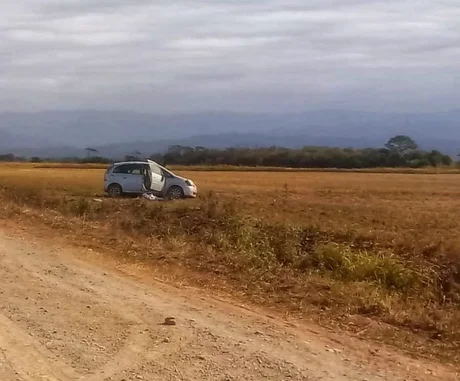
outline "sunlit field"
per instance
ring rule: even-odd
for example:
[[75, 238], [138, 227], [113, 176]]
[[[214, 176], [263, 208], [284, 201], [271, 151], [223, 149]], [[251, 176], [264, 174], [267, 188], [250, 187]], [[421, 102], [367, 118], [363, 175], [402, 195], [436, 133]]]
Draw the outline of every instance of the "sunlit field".
[[[400, 174], [317, 172], [297, 172], [191, 171], [177, 170], [179, 175], [193, 179], [198, 184], [200, 195], [205, 196], [212, 192], [218, 197], [234, 199], [245, 206], [244, 210], [251, 214], [274, 220], [320, 226], [326, 229], [352, 230], [368, 235], [375, 235], [376, 240], [404, 240], [414, 246], [444, 244], [456, 244], [460, 236], [460, 174]], [[0, 185], [22, 189], [31, 189], [52, 194], [93, 197], [103, 195], [103, 179], [104, 169], [62, 169], [34, 168], [29, 165], [2, 165], [0, 169]], [[198, 202], [190, 199], [189, 204]]]

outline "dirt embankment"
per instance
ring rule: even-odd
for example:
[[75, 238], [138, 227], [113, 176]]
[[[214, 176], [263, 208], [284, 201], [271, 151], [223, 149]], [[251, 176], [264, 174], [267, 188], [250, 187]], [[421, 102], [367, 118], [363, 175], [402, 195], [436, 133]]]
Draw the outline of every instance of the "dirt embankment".
[[[187, 288], [178, 289], [152, 279], [141, 269], [130, 266], [121, 266], [96, 253], [85, 253], [41, 241], [26, 233], [11, 232], [9, 229], [0, 234], [0, 379], [32, 381], [41, 380], [79, 380], [92, 381], [115, 380], [363, 380], [457, 380], [459, 375], [452, 369], [426, 361], [413, 360], [386, 348], [355, 339], [340, 333], [331, 333], [315, 326], [297, 325], [279, 318], [238, 306], [234, 303], [215, 299], [195, 289]], [[163, 325], [167, 317], [174, 317], [175, 325]]]

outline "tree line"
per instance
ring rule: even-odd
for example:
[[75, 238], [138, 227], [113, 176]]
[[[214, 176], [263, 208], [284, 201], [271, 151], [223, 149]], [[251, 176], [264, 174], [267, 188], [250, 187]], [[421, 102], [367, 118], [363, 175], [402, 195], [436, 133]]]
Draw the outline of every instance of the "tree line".
[[165, 155], [154, 155], [150, 158], [168, 165], [218, 165], [251, 166], [283, 167], [298, 168], [338, 168], [349, 169], [387, 167], [421, 168], [431, 166], [451, 166], [453, 159], [437, 150], [426, 151], [420, 149], [413, 139], [407, 136], [400, 135], [389, 140], [384, 148], [370, 148], [362, 149], [322, 147], [306, 147], [299, 149], [290, 149], [277, 147], [263, 148], [245, 148], [209, 149], [202, 147], [172, 146]]
[[22, 156], [17, 156], [10, 154], [0, 154], [0, 162], [25, 162], [33, 163], [56, 162], [68, 163], [83, 164], [109, 164], [114, 163], [112, 159], [100, 156], [80, 157], [63, 157], [58, 158], [48, 157], [42, 157], [34, 156], [29, 158]]
[[[414, 140], [407, 136], [399, 135], [390, 139], [383, 148], [367, 148], [363, 149], [349, 148], [317, 147], [306, 147], [298, 149], [291, 149], [279, 147], [259, 148], [239, 148], [213, 149], [202, 147], [192, 147], [177, 145], [170, 147], [166, 153], [150, 155], [151, 159], [166, 165], [206, 165], [257, 166], [303, 168], [335, 168], [350, 169], [388, 167], [419, 168], [433, 166], [450, 166], [453, 162], [451, 157], [436, 150], [421, 150]], [[99, 153], [94, 149], [87, 149], [87, 156], [83, 158], [72, 157], [58, 160], [67, 162], [82, 163], [94, 163], [105, 164], [112, 163], [111, 159], [95, 155]], [[124, 160], [130, 161], [134, 160], [145, 159], [141, 152], [136, 151], [125, 156]], [[26, 161], [11, 154], [0, 155], [0, 161]], [[47, 159], [37, 157], [29, 158], [29, 162], [53, 161], [52, 157]]]

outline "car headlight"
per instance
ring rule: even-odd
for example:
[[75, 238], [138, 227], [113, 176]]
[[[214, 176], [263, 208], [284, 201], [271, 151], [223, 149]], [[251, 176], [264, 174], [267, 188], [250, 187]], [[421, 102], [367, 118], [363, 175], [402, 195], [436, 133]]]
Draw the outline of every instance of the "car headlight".
[[188, 180], [185, 181], [185, 182], [187, 186], [191, 186], [190, 187], [194, 185], [192, 181]]

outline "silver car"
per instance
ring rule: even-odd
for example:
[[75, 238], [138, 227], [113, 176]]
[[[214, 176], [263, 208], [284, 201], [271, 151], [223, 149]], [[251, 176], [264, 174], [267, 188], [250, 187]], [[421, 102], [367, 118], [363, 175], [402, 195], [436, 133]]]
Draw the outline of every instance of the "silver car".
[[153, 161], [148, 160], [144, 161], [122, 162], [113, 164], [106, 172], [104, 178], [104, 188], [106, 193], [112, 197], [119, 197], [125, 194], [136, 194], [151, 193], [158, 197], [171, 199], [194, 198], [197, 196], [197, 188], [193, 181], [176, 175], [167, 169]]

